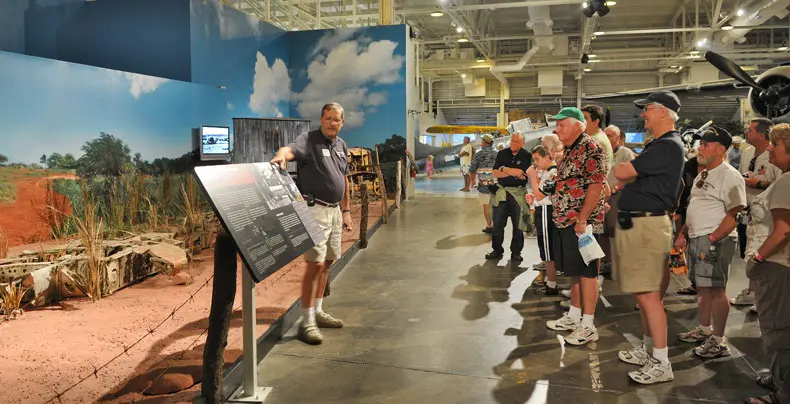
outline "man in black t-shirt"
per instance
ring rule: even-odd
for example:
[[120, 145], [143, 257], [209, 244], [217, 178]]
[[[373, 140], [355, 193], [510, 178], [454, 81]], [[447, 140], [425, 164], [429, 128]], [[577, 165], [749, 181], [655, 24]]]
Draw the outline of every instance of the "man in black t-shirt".
[[512, 261], [519, 262], [523, 260], [521, 253], [524, 243], [524, 233], [527, 229], [529, 217], [529, 208], [526, 203], [527, 170], [532, 164], [532, 155], [522, 148], [524, 144], [524, 136], [519, 132], [512, 134], [509, 148], [501, 150], [497, 154], [492, 174], [497, 180], [497, 190], [493, 194], [491, 199], [493, 224], [492, 235], [492, 252], [486, 255], [486, 259], [493, 260], [500, 260], [504, 255], [503, 245], [504, 232], [509, 217], [513, 227], [512, 241], [510, 247]]
[[[633, 293], [639, 302], [645, 340], [641, 346], [618, 353], [618, 359], [643, 367], [628, 374], [631, 379], [642, 384], [651, 384], [670, 381], [674, 378], [671, 365], [668, 359], [666, 314], [662, 302], [661, 289], [664, 278], [669, 276], [667, 267], [672, 241], [673, 231], [670, 216], [675, 211], [684, 163], [684, 146], [675, 127], [681, 102], [671, 91], [659, 91], [650, 94], [646, 99], [635, 101], [635, 105], [642, 109], [642, 116], [645, 120], [645, 129], [649, 131], [654, 140], [645, 146], [644, 151], [632, 161], [615, 166], [616, 187], [623, 190], [618, 205], [618, 226], [615, 231], [613, 254], [614, 271], [622, 292]], [[648, 350], [654, 345], [651, 354]]]

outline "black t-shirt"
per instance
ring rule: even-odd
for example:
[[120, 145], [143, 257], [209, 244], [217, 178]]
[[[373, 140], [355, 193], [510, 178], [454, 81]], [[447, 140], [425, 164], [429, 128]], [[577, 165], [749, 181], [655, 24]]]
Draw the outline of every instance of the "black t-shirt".
[[635, 181], [626, 185], [623, 190], [618, 205], [619, 209], [625, 211], [641, 211], [648, 212], [671, 211], [675, 208], [684, 167], [684, 149], [678, 131], [670, 131], [646, 145], [642, 153], [631, 162], [638, 173]]
[[346, 183], [346, 174], [348, 174], [347, 147], [344, 141], [337, 136], [332, 142], [318, 129], [299, 136], [289, 145], [297, 162], [297, 175], [296, 184], [301, 192], [306, 195], [312, 194], [316, 198], [328, 203], [336, 203], [341, 201], [344, 195]]
[[[532, 165], [532, 155], [522, 148], [514, 155], [509, 147], [498, 152], [495, 161], [494, 168], [498, 169], [502, 167], [514, 168], [518, 168], [526, 172], [528, 168]], [[512, 176], [507, 176], [509, 177], [498, 178], [498, 183], [503, 186], [510, 187], [524, 186], [528, 183], [526, 179], [522, 180]]]

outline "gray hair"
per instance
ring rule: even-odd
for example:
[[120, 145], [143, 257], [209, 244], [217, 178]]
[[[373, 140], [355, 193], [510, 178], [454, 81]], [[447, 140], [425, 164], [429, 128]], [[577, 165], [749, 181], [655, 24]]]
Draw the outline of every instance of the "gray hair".
[[562, 150], [563, 146], [559, 138], [556, 134], [548, 134], [542, 138], [541, 142], [551, 151]]
[[570, 119], [572, 123], [576, 124], [580, 127], [582, 132], [584, 132], [586, 129], [586, 122], [584, 121], [580, 121], [574, 118], [570, 117], [567, 119]]
[[615, 125], [610, 125], [605, 128], [605, 131], [608, 130], [615, 132], [618, 137], [621, 135], [621, 131], [620, 128]]
[[511, 141], [514, 137], [518, 137], [523, 141], [525, 140], [524, 136], [522, 132], [514, 132], [511, 136]]
[[657, 103], [653, 103], [652, 105], [656, 105], [666, 110], [668, 114], [668, 116], [674, 121], [672, 122], [676, 122], [680, 119], [678, 113], [672, 110], [661, 104]]

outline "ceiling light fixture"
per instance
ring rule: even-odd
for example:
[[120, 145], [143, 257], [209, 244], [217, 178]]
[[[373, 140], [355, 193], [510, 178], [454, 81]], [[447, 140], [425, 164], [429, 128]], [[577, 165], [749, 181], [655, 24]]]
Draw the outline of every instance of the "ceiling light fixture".
[[465, 78], [466, 76], [465, 72], [464, 74], [463, 72], [461, 75], [462, 78]]
[[723, 26], [721, 29], [725, 31], [729, 31], [735, 28], [731, 25], [725, 25], [727, 26]]
[[598, 36], [606, 35], [605, 34], [605, 32], [601, 31], [597, 31], [593, 33], [593, 35]]
[[744, 15], [745, 11], [742, 9], [738, 9], [736, 13], [737, 17], [738, 15], [739, 17]]
[[605, 5], [610, 7], [615, 5], [618, 3], [615, 1], [606, 1]]
[[790, 49], [788, 46], [784, 46], [777, 48], [777, 50], [782, 51], [788, 51], [786, 50]]
[[599, 17], [603, 17], [608, 14], [610, 10], [608, 4], [615, 2], [603, 0], [588, 0], [583, 3], [583, 13], [586, 17], [591, 18], [596, 12]]
[[583, 70], [586, 72], [590, 72], [593, 70], [590, 68], [584, 68]]
[[481, 58], [479, 59], [477, 59], [476, 62], [479, 63], [483, 63], [487, 60]]
[[677, 65], [673, 65], [669, 67], [673, 69], [678, 68], [678, 66]]
[[457, 41], [461, 43], [465, 43], [469, 41], [467, 38], [459, 38]]
[[435, 17], [441, 17], [445, 14], [443, 13], [438, 11], [430, 13], [430, 16]]
[[598, 56], [595, 54], [589, 54], [588, 57], [590, 58], [594, 58]]
[[460, 33], [464, 31], [464, 28], [459, 26], [459, 27], [456, 28], [456, 30], [459, 34]]

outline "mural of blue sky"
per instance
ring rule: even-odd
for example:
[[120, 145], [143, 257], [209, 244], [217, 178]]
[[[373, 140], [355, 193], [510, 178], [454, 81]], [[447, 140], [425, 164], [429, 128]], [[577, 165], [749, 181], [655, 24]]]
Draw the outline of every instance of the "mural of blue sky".
[[38, 163], [40, 155], [54, 152], [71, 153], [78, 158], [82, 153], [80, 149], [85, 142], [98, 137], [100, 132], [106, 132], [122, 139], [131, 149], [133, 154], [139, 152], [146, 161], [161, 157], [176, 158], [192, 150], [192, 128], [207, 122], [227, 122], [228, 118], [221, 91], [215, 87], [177, 81], [10, 53], [0, 52], [0, 119], [4, 126], [2, 153], [13, 162]]
[[[345, 126], [340, 134], [350, 146], [372, 147], [395, 134], [405, 136], [406, 129], [405, 62], [405, 26], [383, 26], [370, 28], [289, 32], [290, 57], [288, 69], [291, 86], [290, 112], [292, 117], [317, 121], [320, 116], [321, 106], [330, 100], [341, 103], [345, 110]], [[287, 80], [278, 75], [277, 80]]]
[[289, 46], [287, 32], [259, 20], [252, 16], [238, 11], [219, 2], [194, 0], [191, 3], [192, 81], [223, 87], [226, 105], [231, 117], [288, 117], [290, 85], [287, 68]]

